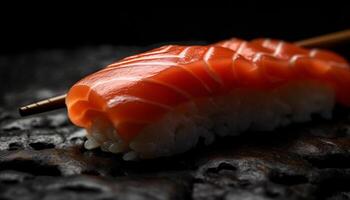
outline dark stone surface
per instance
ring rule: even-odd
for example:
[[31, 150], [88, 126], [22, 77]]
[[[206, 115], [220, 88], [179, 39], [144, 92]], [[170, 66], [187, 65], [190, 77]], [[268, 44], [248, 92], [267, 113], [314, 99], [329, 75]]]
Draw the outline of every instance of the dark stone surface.
[[74, 82], [85, 75], [120, 57], [141, 51], [146, 48], [116, 47], [103, 46], [95, 48], [84, 48], [67, 51], [63, 50], [41, 51], [9, 57], [0, 57], [1, 92], [0, 103], [0, 199], [82, 199], [86, 200], [91, 199], [190, 199], [199, 200], [222, 199], [228, 200], [233, 199], [350, 199], [350, 111], [343, 108], [336, 108], [333, 120], [328, 121], [315, 118], [313, 122], [289, 127], [266, 133], [247, 133], [238, 137], [219, 139], [215, 144], [208, 147], [199, 147], [185, 154], [168, 158], [135, 162], [122, 161], [121, 156], [102, 152], [98, 150], [90, 151], [84, 150], [82, 146], [84, 139], [81, 129], [73, 126], [67, 118], [64, 110], [22, 118], [17, 115], [16, 109], [19, 105], [43, 98], [62, 93]]

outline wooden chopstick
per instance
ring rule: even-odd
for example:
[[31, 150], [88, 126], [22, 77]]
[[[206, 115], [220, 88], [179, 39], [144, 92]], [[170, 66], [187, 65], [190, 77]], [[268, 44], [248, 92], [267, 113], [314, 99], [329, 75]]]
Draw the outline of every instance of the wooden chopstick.
[[[346, 29], [348, 30], [345, 30], [320, 36], [315, 37], [295, 42], [296, 45], [304, 47], [327, 47], [339, 44], [339, 43], [347, 41], [350, 41], [350, 29]], [[65, 102], [66, 94], [65, 94], [58, 96], [47, 99], [34, 103], [24, 106], [19, 108], [19, 112], [21, 116], [26, 116], [34, 114], [36, 114], [53, 110], [63, 108], [65, 107]]]
[[65, 107], [65, 102], [66, 94], [64, 94], [62, 95], [50, 98], [37, 102], [24, 106], [19, 108], [19, 114], [22, 116], [26, 116], [36, 114], [53, 110], [63, 108]]
[[311, 38], [295, 42], [295, 44], [304, 47], [329, 47], [334, 46], [339, 44], [350, 40], [350, 29], [346, 29], [348, 30], [345, 30], [328, 34]]

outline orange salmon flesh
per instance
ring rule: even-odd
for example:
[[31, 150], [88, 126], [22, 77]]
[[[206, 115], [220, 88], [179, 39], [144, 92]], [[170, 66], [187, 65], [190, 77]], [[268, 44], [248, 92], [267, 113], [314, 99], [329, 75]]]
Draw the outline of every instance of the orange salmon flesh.
[[181, 104], [203, 98], [224, 95], [237, 88], [241, 88], [269, 90], [283, 85], [292, 81], [303, 80], [312, 80], [319, 81], [328, 85], [334, 90], [337, 103], [346, 106], [350, 106], [350, 70], [349, 63], [342, 57], [330, 51], [315, 49], [307, 49], [282, 41], [267, 39], [257, 39], [248, 42], [236, 38], [206, 46], [179, 46], [173, 45], [165, 46], [143, 53], [125, 58], [109, 65], [105, 68], [84, 78], [70, 88], [66, 100], [69, 117], [74, 124], [83, 128], [90, 129], [95, 118], [101, 118], [109, 121], [117, 131], [120, 138], [126, 141], [130, 141], [137, 136], [144, 127], [155, 122]]

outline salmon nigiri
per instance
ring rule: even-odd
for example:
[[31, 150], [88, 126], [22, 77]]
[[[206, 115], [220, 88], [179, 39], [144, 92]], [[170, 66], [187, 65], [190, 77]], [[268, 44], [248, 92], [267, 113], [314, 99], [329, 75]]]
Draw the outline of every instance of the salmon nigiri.
[[105, 151], [116, 153], [122, 153], [125, 160], [144, 159], [166, 156], [182, 153], [196, 146], [200, 140], [209, 145], [218, 137], [237, 135], [247, 130], [266, 131], [295, 122], [302, 122], [310, 120], [312, 114], [318, 114], [325, 118], [330, 118], [335, 103], [350, 107], [350, 69], [347, 61], [334, 53], [322, 50], [309, 50], [284, 42], [272, 40], [255, 40], [250, 42], [235, 39], [208, 46], [164, 46], [135, 56], [131, 56], [109, 65], [105, 68], [82, 79], [71, 88], [66, 99], [69, 117], [73, 123], [87, 130], [88, 136], [84, 146], [88, 149], [100, 147]]

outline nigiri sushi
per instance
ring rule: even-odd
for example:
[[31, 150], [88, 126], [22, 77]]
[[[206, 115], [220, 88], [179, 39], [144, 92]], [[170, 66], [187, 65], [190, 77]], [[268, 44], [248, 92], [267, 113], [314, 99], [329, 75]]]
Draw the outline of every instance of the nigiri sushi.
[[325, 118], [331, 118], [332, 110], [336, 103], [350, 107], [350, 72], [349, 63], [342, 57], [329, 51], [304, 49], [289, 43], [275, 40], [254, 40], [250, 42], [237, 39], [233, 39], [208, 46], [179, 46], [173, 45], [165, 46], [143, 53], [125, 58], [109, 65], [105, 68], [84, 78], [71, 87], [66, 98], [69, 117], [73, 123], [88, 130], [87, 140], [84, 145], [86, 149], [100, 148], [105, 151], [123, 154], [123, 160], [147, 159], [173, 155], [185, 152], [196, 146], [201, 139], [208, 146], [218, 137], [238, 135], [248, 130], [267, 131], [296, 122], [304, 122], [310, 120], [312, 114], [318, 114]]

